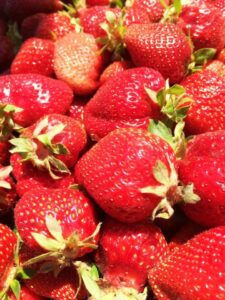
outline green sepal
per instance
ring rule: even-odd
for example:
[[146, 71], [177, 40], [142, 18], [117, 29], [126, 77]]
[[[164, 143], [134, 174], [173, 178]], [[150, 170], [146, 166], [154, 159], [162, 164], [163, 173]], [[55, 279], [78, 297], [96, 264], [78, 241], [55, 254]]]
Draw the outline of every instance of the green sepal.
[[163, 199], [162, 199], [153, 211], [152, 216], [152, 221], [153, 221], [157, 218], [169, 219], [172, 215], [173, 215], [174, 211], [169, 201], [165, 198]]
[[112, 0], [110, 4], [111, 4], [112, 7], [116, 7], [114, 6], [121, 8], [123, 8], [126, 2], [125, 0]]
[[14, 54], [16, 54], [19, 50], [23, 42], [23, 40], [21, 34], [19, 32], [18, 24], [15, 22], [11, 23], [8, 23], [8, 28], [7, 35], [10, 39], [12, 41], [14, 48], [13, 46]]
[[19, 300], [20, 299], [20, 295], [21, 289], [20, 282], [16, 279], [15, 279], [10, 283], [10, 287], [12, 291], [16, 298], [16, 300]]
[[202, 199], [195, 193], [194, 192], [194, 186], [193, 184], [189, 184], [185, 186], [184, 186], [182, 190], [182, 197], [184, 202], [190, 204], [194, 204]]
[[188, 69], [189, 73], [194, 73], [202, 70], [204, 66], [208, 61], [213, 59], [215, 56], [217, 52], [217, 50], [213, 48], [203, 48], [194, 52], [192, 55], [190, 64], [188, 65]]
[[25, 268], [20, 268], [17, 273], [19, 278], [23, 279], [24, 280], [28, 280], [35, 276], [36, 272], [34, 269], [23, 267]]
[[167, 167], [162, 161], [158, 160], [153, 168], [153, 174], [156, 180], [163, 185], [168, 185], [170, 182], [169, 173]]
[[31, 140], [27, 138], [23, 137], [19, 137], [21, 138], [14, 138], [8, 141], [15, 147], [9, 151], [11, 152], [9, 153], [20, 153], [23, 158], [26, 158], [22, 156], [28, 152], [33, 152], [33, 145]]
[[63, 249], [65, 245], [65, 244], [62, 243], [54, 239], [46, 237], [45, 235], [34, 232], [31, 233], [32, 236], [38, 244], [40, 246], [44, 249], [50, 251], [56, 252]]
[[62, 243], [66, 242], [65, 241], [62, 234], [62, 228], [58, 220], [50, 215], [47, 215], [45, 219], [46, 226], [50, 234], [58, 241]]
[[173, 3], [175, 10], [178, 15], [182, 12], [182, 5], [181, 0], [174, 0]]

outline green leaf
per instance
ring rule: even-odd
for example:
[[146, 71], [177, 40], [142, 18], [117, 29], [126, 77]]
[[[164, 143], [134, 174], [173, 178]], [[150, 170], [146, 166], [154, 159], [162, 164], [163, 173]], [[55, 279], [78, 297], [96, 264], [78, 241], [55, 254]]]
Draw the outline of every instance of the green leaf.
[[91, 268], [90, 273], [91, 271], [91, 277], [96, 280], [100, 279], [99, 278], [99, 273], [97, 268], [96, 265], [93, 265]]
[[154, 222], [155, 218], [161, 218], [168, 219], [173, 215], [174, 211], [169, 201], [165, 198], [160, 201], [160, 202], [153, 211], [152, 215], [152, 219]]
[[48, 159], [51, 165], [58, 171], [62, 173], [65, 173], [70, 174], [70, 171], [67, 167], [61, 160], [57, 159], [54, 157], [53, 156], [49, 156]]
[[33, 146], [31, 140], [29, 138], [22, 137], [18, 138], [14, 138], [8, 141], [15, 146], [12, 150], [9, 151], [12, 153], [22, 153], [33, 152]]
[[145, 90], [149, 97], [154, 103], [158, 104], [157, 97], [157, 92], [154, 91], [146, 87], [145, 86]]
[[101, 291], [98, 285], [94, 279], [92, 277], [89, 271], [84, 268], [82, 268], [81, 271], [81, 276], [84, 284], [89, 293], [96, 299], [101, 299]]
[[173, 138], [172, 134], [171, 129], [167, 127], [164, 123], [160, 121], [156, 121], [151, 119], [150, 122], [148, 129], [148, 131], [155, 135], [156, 135], [168, 142], [171, 146], [173, 143]]
[[185, 93], [185, 88], [183, 86], [176, 84], [174, 85], [167, 90], [166, 93], [170, 94], [181, 95]]
[[21, 288], [19, 281], [16, 279], [15, 279], [10, 283], [10, 287], [17, 300], [21, 299], [20, 298], [20, 294]]
[[148, 186], [144, 188], [141, 188], [140, 191], [141, 193], [146, 194], [152, 194], [156, 195], [160, 197], [165, 197], [166, 195], [167, 190], [168, 190], [167, 186], [163, 185], [159, 185], [161, 186]]
[[168, 6], [165, 1], [166, 0], [160, 0], [160, 3], [165, 9], [169, 7]]
[[31, 234], [35, 240], [38, 244], [39, 245], [43, 248], [49, 251], [54, 251], [56, 252], [64, 248], [65, 245], [62, 243], [58, 241], [51, 238], [46, 237], [45, 235], [33, 232]]
[[2, 180], [0, 180], [0, 187], [6, 189], [11, 189], [11, 186], [9, 182]]
[[106, 19], [110, 24], [114, 24], [116, 20], [116, 15], [111, 11], [106, 11]]
[[48, 117], [45, 117], [44, 119], [40, 121], [33, 132], [33, 136], [36, 137], [39, 135], [40, 135], [40, 134], [43, 129], [48, 127]]
[[169, 172], [167, 167], [162, 161], [158, 160], [153, 168], [153, 174], [156, 180], [160, 183], [164, 185], [169, 186], [170, 183]]
[[26, 280], [30, 279], [35, 276], [36, 272], [35, 270], [30, 268], [25, 268], [25, 266], [22, 270], [22, 268], [18, 271], [18, 275], [21, 279]]
[[60, 242], [64, 242], [64, 239], [62, 233], [62, 228], [59, 222], [56, 218], [52, 217], [51, 215], [47, 215], [45, 219], [46, 223], [46, 226], [49, 232], [56, 240]]
[[203, 48], [198, 50], [193, 53], [194, 57], [195, 63], [199, 65], [200, 63], [201, 65], [205, 63], [209, 60], [213, 59], [215, 57], [217, 50], [213, 48]]
[[181, 0], [174, 0], [173, 4], [176, 12], [178, 15], [181, 13], [182, 9], [182, 5]]
[[182, 193], [183, 199], [185, 203], [194, 204], [202, 199], [195, 193], [194, 192], [194, 187], [193, 183], [190, 184], [186, 185], [188, 186], [183, 187]]
[[23, 111], [23, 109], [10, 104], [8, 104], [4, 107], [4, 111], [8, 113], [14, 113]]

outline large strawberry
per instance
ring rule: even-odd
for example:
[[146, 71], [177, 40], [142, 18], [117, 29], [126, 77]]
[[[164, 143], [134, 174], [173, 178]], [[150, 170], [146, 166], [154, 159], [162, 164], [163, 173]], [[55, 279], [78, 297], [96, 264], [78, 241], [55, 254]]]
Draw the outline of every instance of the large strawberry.
[[100, 74], [103, 67], [103, 61], [102, 57], [99, 52], [99, 48], [93, 36], [89, 34], [78, 32], [71, 32], [64, 37], [57, 40], [55, 45], [54, 68], [57, 78], [64, 81], [73, 89], [76, 94], [87, 95], [95, 91], [99, 84], [98, 79], [99, 81]]
[[54, 178], [54, 172], [57, 171], [64, 173], [69, 173], [69, 169], [73, 167], [77, 160], [80, 152], [82, 151], [86, 144], [86, 133], [82, 124], [70, 117], [57, 114], [50, 114], [40, 119], [31, 126], [23, 130], [21, 136], [10, 140], [10, 143], [16, 146], [10, 151], [13, 153], [20, 153], [22, 161], [31, 161], [33, 165], [39, 169], [47, 169], [52, 177]]
[[183, 5], [181, 14], [179, 16], [179, 21], [178, 23], [185, 33], [190, 35], [195, 48], [195, 49], [206, 48], [215, 48], [220, 51], [225, 45], [225, 19], [222, 14], [221, 10], [216, 7], [208, 1], [197, 0], [193, 0], [184, 5]]
[[109, 218], [104, 223], [102, 230], [96, 257], [96, 262], [103, 276], [103, 283], [107, 288], [103, 292], [111, 294], [115, 293], [122, 298], [123, 293], [126, 300], [126, 295], [132, 294], [137, 295], [137, 293], [143, 292], [143, 290], [147, 280], [148, 271], [163, 257], [168, 254], [168, 247], [165, 239], [160, 230], [149, 221], [131, 224], [124, 224]]
[[41, 20], [47, 16], [47, 14], [43, 13], [39, 13], [32, 15], [24, 19], [20, 26], [20, 32], [24, 40], [31, 37], [34, 37], [36, 32], [37, 27]]
[[125, 34], [125, 43], [132, 58], [133, 63], [137, 66], [143, 66], [153, 68], [159, 71], [163, 75], [165, 79], [169, 78], [171, 84], [181, 81], [187, 73], [187, 66], [190, 61], [192, 52], [191, 47], [185, 35], [177, 25], [173, 24], [164, 24], [158, 23], [156, 24], [136, 24], [129, 26]]
[[158, 300], [163, 300], [167, 299], [174, 300], [187, 300], [191, 299], [200, 300], [224, 299], [225, 293], [224, 287], [225, 281], [223, 274], [225, 273], [224, 259], [225, 247], [225, 227], [220, 227], [201, 233], [182, 246], [171, 255], [160, 263], [153, 269], [149, 273], [149, 282]]
[[46, 77], [38, 74], [16, 74], [12, 75], [0, 76], [0, 104], [12, 104], [23, 110], [15, 113], [14, 116], [15, 122], [24, 127], [31, 125], [41, 117], [50, 113], [54, 113], [65, 114], [73, 100], [73, 94], [71, 89], [64, 82]]
[[147, 88], [157, 91], [165, 86], [165, 81], [158, 71], [148, 68], [134, 68], [125, 71], [111, 78], [102, 86], [99, 89], [92, 99], [87, 104], [84, 111], [84, 122], [88, 133], [94, 140], [98, 140], [116, 128], [124, 127], [147, 128], [149, 123], [150, 118], [154, 118], [158, 119], [160, 116], [160, 109], [158, 105], [154, 103], [145, 90]]
[[50, 259], [53, 263], [52, 268], [61, 269], [61, 264], [67, 266], [75, 259], [84, 255], [92, 251], [97, 247], [97, 242], [98, 238], [97, 234], [98, 228], [94, 208], [90, 200], [77, 190], [63, 189], [58, 189], [54, 190], [41, 188], [29, 191], [18, 202], [15, 209], [15, 222], [19, 233], [24, 243], [34, 250], [45, 253], [44, 261]]
[[45, 40], [36, 38], [32, 38], [25, 41], [14, 59], [11, 65], [11, 74], [16, 74], [35, 73], [47, 76], [51, 76], [53, 73], [53, 65], [54, 47], [54, 43], [50, 41]]
[[225, 200], [224, 190], [225, 178], [224, 174], [225, 170], [224, 157], [225, 157], [223, 149], [224, 145], [225, 131], [219, 131], [217, 132], [212, 132], [199, 135], [195, 137], [188, 147], [186, 157], [180, 162], [179, 171], [179, 179], [185, 184], [192, 182], [194, 186], [194, 190], [201, 200], [197, 203], [194, 208], [187, 204], [182, 206], [182, 208], [189, 218], [201, 225], [207, 227], [213, 227], [223, 225], [225, 225], [224, 209], [225, 207]]
[[185, 129], [187, 134], [197, 134], [212, 131], [220, 130], [225, 129], [225, 108], [224, 104], [225, 90], [225, 79], [213, 72], [209, 70], [204, 70], [204, 71], [193, 74], [187, 77], [180, 83], [185, 89], [187, 94], [191, 96], [193, 100], [193, 102], [188, 112], [187, 116], [185, 120]]
[[132, 64], [130, 62], [126, 61], [115, 61], [109, 65], [102, 73], [100, 79], [100, 83], [102, 84], [104, 83], [109, 79], [117, 75], [121, 72], [124, 71], [130, 67], [131, 67]]
[[[21, 289], [20, 294], [20, 298], [18, 299], [23, 300], [44, 300], [44, 298], [39, 296], [24, 286], [22, 286]], [[12, 293], [10, 293], [9, 296], [9, 300], [17, 300], [14, 294]]]
[[[107, 214], [121, 221], [130, 223], [143, 220], [149, 217], [169, 217], [173, 212], [172, 205], [176, 202], [181, 200], [181, 195], [185, 194], [178, 186], [178, 182], [176, 170], [177, 166], [176, 158], [172, 149], [164, 140], [142, 129], [122, 128], [114, 131], [110, 133], [89, 150], [78, 162], [75, 169], [75, 174], [78, 182], [84, 186], [88, 192]], [[186, 200], [191, 200], [191, 185], [187, 189], [190, 193]]]

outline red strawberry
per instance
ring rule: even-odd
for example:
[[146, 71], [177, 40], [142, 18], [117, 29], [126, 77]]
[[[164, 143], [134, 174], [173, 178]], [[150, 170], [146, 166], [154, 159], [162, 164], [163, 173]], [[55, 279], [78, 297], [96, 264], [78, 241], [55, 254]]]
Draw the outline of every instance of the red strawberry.
[[45, 40], [36, 38], [30, 38], [23, 43], [22, 46], [13, 61], [11, 65], [11, 73], [16, 74], [35, 73], [47, 76], [51, 76], [53, 73], [53, 65], [54, 47], [54, 43], [50, 41]]
[[73, 118], [74, 119], [83, 123], [83, 120], [84, 108], [86, 104], [86, 99], [79, 97], [81, 98], [76, 98], [72, 104], [71, 105], [68, 113], [69, 117]]
[[7, 280], [13, 271], [14, 263], [14, 253], [17, 242], [16, 236], [15, 235], [11, 229], [7, 226], [2, 224], [0, 224], [0, 274], [0, 296], [2, 297], [5, 291], [8, 287], [8, 283]]
[[220, 9], [221, 13], [222, 12], [224, 18], [225, 16], [225, 1], [223, 0], [215, 0], [214, 2], [213, 0], [213, 5]]
[[225, 227], [220, 227], [201, 233], [182, 246], [166, 259], [161, 262], [153, 269], [149, 273], [149, 282], [158, 300], [173, 299], [185, 300], [189, 299], [202, 300], [223, 299], [225, 294], [224, 288], [225, 280], [223, 275], [225, 271], [224, 263], [225, 243]]
[[12, 208], [14, 204], [17, 197], [17, 195], [15, 191], [15, 185], [12, 179], [9, 175], [11, 173], [12, 169], [12, 166], [4, 167], [0, 165], [0, 214], [5, 214], [8, 210]]
[[111, 1], [112, 0], [86, 0], [87, 4], [87, 5], [91, 6], [100, 5], [98, 6], [103, 5], [109, 5]]
[[102, 86], [99, 89], [92, 99], [86, 106], [84, 112], [84, 121], [87, 131], [94, 140], [98, 140], [116, 128], [124, 127], [147, 128], [148, 127], [150, 118], [159, 118], [160, 114], [159, 106], [152, 101], [145, 90], [147, 88], [157, 91], [165, 86], [165, 82], [160, 73], [152, 69], [144, 68], [133, 68], [135, 69], [130, 69], [118, 74], [110, 79]]
[[100, 80], [101, 84], [105, 83], [108, 79], [110, 79], [115, 76], [117, 76], [117, 74], [123, 71], [124, 71], [130, 67], [131, 67], [131, 63], [127, 61], [115, 61], [109, 65], [103, 72], [101, 75]]
[[129, 26], [132, 24], [149, 24], [150, 22], [149, 16], [145, 9], [144, 9], [141, 7], [129, 7], [131, 8], [127, 8], [124, 23], [124, 25], [128, 27]]
[[158, 23], [156, 24], [145, 24], [143, 25], [137, 24], [129, 26], [127, 31], [125, 34], [125, 41], [128, 51], [132, 58], [133, 63], [137, 66], [143, 66], [153, 68], [159, 71], [165, 79], [169, 78], [171, 84], [181, 81], [184, 77], [187, 71], [187, 66], [191, 58], [191, 48], [184, 34], [176, 24], [162, 24]]
[[38, 13], [24, 19], [22, 23], [21, 24], [20, 28], [20, 32], [24, 40], [28, 39], [26, 38], [34, 37], [36, 32], [37, 27], [39, 23], [42, 19], [46, 17], [46, 14], [42, 13]]
[[70, 117], [57, 114], [50, 114], [40, 119], [31, 126], [25, 129], [19, 138], [10, 139], [10, 143], [16, 147], [11, 152], [20, 154], [22, 159], [26, 161], [31, 161], [33, 165], [40, 169], [47, 169], [54, 179], [54, 170], [64, 173], [67, 173], [69, 169], [73, 167], [77, 160], [80, 152], [83, 150], [86, 144], [86, 133], [82, 124]]
[[34, 189], [23, 195], [17, 204], [15, 210], [15, 222], [19, 233], [25, 244], [35, 250], [49, 253], [49, 257], [54, 254], [55, 260], [53, 260], [56, 265], [63, 263], [69, 265], [70, 261], [82, 256], [96, 248], [98, 238], [97, 233], [98, 228], [94, 208], [90, 200], [77, 190], [63, 189], [58, 189], [54, 190], [48, 189]]
[[0, 36], [0, 71], [2, 71], [6, 68], [8, 67], [12, 60], [14, 56], [13, 47], [12, 41], [11, 41], [9, 37], [1, 35]]
[[220, 76], [225, 77], [225, 64], [221, 61], [217, 59], [214, 60], [206, 65], [204, 68], [212, 71], [215, 73], [216, 73]]
[[66, 82], [73, 89], [76, 94], [86, 95], [91, 93], [95, 91], [99, 84], [98, 79], [99, 81], [100, 74], [103, 67], [103, 60], [99, 52], [99, 48], [93, 36], [89, 34], [83, 33], [71, 32], [64, 37], [57, 40], [55, 45], [54, 68], [57, 78], [62, 80]]
[[78, 162], [75, 169], [75, 173], [78, 183], [82, 184], [88, 192], [107, 214], [121, 221], [130, 223], [140, 221], [152, 216], [152, 218], [164, 216], [172, 214], [171, 205], [180, 200], [176, 171], [177, 162], [172, 148], [162, 139], [144, 130], [140, 129], [125, 128], [116, 130], [110, 133], [89, 150]]
[[[134, 8], [142, 9], [146, 11], [147, 11], [149, 17], [152, 22], [158, 22], [163, 16], [164, 8], [161, 3], [160, 0], [130, 0], [132, 1], [128, 1], [131, 6], [132, 4]], [[169, 2], [170, 1], [166, 0], [165, 3], [168, 4]]]
[[224, 105], [225, 89], [225, 82], [224, 78], [209, 70], [204, 70], [204, 71], [193, 74], [187, 77], [181, 84], [185, 89], [187, 94], [193, 98], [193, 102], [191, 106], [185, 119], [185, 129], [187, 134], [197, 134], [212, 131], [220, 130], [225, 129], [225, 109]]
[[[24, 286], [21, 287], [20, 296], [20, 300], [44, 300], [44, 298], [39, 296], [36, 294], [32, 292], [27, 288]], [[16, 300], [16, 297], [11, 293], [10, 292], [9, 299], [10, 300]]]
[[54, 41], [62, 37], [63, 37], [70, 32], [75, 30], [75, 24], [73, 24], [73, 19], [69, 17], [69, 15], [58, 12], [46, 15], [42, 18], [38, 24], [36, 29], [35, 36], [40, 38], [53, 40]]
[[123, 288], [127, 288], [127, 292], [133, 293], [142, 292], [147, 280], [148, 271], [164, 256], [168, 253], [168, 247], [165, 239], [160, 230], [149, 221], [131, 224], [124, 224], [108, 218], [104, 223], [98, 248], [96, 258], [97, 265], [103, 275], [103, 279], [115, 293], [123, 293]]
[[72, 91], [64, 82], [46, 77], [38, 74], [17, 74], [13, 75], [0, 76], [0, 104], [12, 104], [23, 109], [23, 110], [14, 114], [14, 118], [15, 122], [24, 127], [31, 125], [41, 117], [50, 113], [58, 113], [65, 114], [69, 108], [70, 104], [72, 103], [73, 95]]
[[225, 64], [225, 48], [223, 48], [220, 52], [218, 56], [218, 59]]
[[20, 21], [24, 19], [25, 17], [30, 16], [36, 13], [47, 12], [45, 13], [51, 12], [58, 11], [56, 10], [62, 9], [62, 3], [58, 0], [43, 0], [38, 2], [35, 0], [7, 0], [5, 6], [5, 11], [8, 17], [9, 17], [14, 20]]
[[182, 11], [180, 15], [179, 14], [180, 21], [178, 22], [183, 30], [187, 35], [190, 33], [192, 41], [194, 45], [195, 49], [206, 48], [215, 48], [220, 51], [225, 45], [225, 19], [222, 15], [221, 11], [216, 7], [212, 4], [202, 1], [196, 0], [198, 1], [192, 1], [182, 7]]
[[223, 148], [225, 136], [225, 131], [217, 131], [219, 132], [206, 133], [195, 137], [188, 148], [186, 157], [180, 162], [179, 171], [179, 179], [185, 184], [193, 184], [195, 193], [202, 199], [197, 203], [194, 208], [187, 204], [182, 206], [182, 208], [188, 217], [195, 222], [205, 227], [213, 227], [223, 225], [225, 225], [224, 208], [225, 210], [225, 195], [224, 186], [225, 178], [224, 173], [225, 171], [224, 154]]

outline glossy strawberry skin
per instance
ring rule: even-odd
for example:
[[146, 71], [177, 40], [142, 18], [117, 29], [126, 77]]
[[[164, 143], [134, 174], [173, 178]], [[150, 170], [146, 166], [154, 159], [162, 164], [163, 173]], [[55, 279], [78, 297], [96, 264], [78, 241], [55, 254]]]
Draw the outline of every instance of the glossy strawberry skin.
[[134, 68], [125, 71], [111, 78], [103, 85], [99, 89], [91, 100], [87, 104], [84, 111], [84, 122], [88, 133], [94, 140], [98, 140], [116, 128], [130, 127], [137, 128], [148, 128], [150, 118], [159, 119], [160, 115], [159, 108], [149, 97], [145, 91], [145, 87], [149, 88], [155, 91], [157, 91], [165, 86], [165, 81], [158, 71], [148, 68]]
[[[159, 0], [134, 0], [133, 8], [141, 9], [140, 8], [147, 11], [149, 18], [152, 22], [158, 22], [163, 16], [164, 9], [162, 5]], [[165, 3], [167, 4], [170, 2], [166, 0]]]
[[[41, 297], [36, 294], [32, 292], [27, 288], [24, 286], [22, 286], [21, 289], [20, 296], [20, 300], [43, 300], [46, 298]], [[15, 296], [11, 293], [10, 292], [9, 299], [12, 300], [16, 300]]]
[[18, 74], [33, 73], [42, 75], [49, 76], [53, 75], [53, 65], [54, 47], [54, 43], [50, 41], [45, 40], [36, 38], [30, 38], [23, 43], [22, 46], [13, 61], [11, 65], [11, 74]]
[[224, 143], [225, 131], [218, 131], [199, 135], [191, 142], [185, 158], [180, 162], [179, 169], [179, 178], [184, 184], [193, 183], [195, 193], [202, 199], [194, 205], [194, 207], [189, 204], [183, 205], [181, 207], [185, 213], [190, 219], [204, 227], [214, 227], [222, 225], [225, 225], [224, 211], [225, 207], [224, 184], [225, 179], [224, 174], [225, 167], [224, 160], [224, 154], [223, 147]]
[[185, 119], [185, 130], [188, 135], [204, 133], [205, 132], [212, 131], [221, 130], [225, 129], [225, 110], [224, 106], [225, 88], [225, 82], [224, 78], [209, 70], [205, 70], [202, 72], [198, 72], [187, 77], [180, 84], [186, 89], [186, 93], [194, 100], [191, 106]]
[[[47, 237], [51, 237], [46, 226], [45, 217], [48, 215], [54, 216], [60, 223], [63, 230], [62, 234], [64, 238], [66, 238], [73, 233], [77, 231], [80, 241], [94, 233], [97, 225], [97, 222], [94, 208], [90, 200], [77, 190], [63, 189], [58, 189], [54, 190], [48, 189], [36, 189], [28, 192], [18, 202], [15, 209], [15, 222], [19, 233], [25, 244], [35, 250], [41, 250], [41, 248], [34, 239], [31, 233], [36, 232], [46, 235]], [[85, 254], [94, 250], [88, 247], [83, 247], [78, 250], [77, 257], [83, 256]], [[93, 238], [93, 243], [97, 244], [98, 237]], [[31, 221], [35, 219], [35, 223]]]
[[35, 32], [35, 36], [40, 38], [47, 39], [55, 41], [55, 40], [60, 38], [63, 37], [70, 32], [75, 30], [75, 25], [71, 24], [71, 20], [69, 17], [58, 12], [54, 13], [53, 13], [45, 15], [41, 20], [38, 25]]
[[182, 300], [193, 299], [199, 300], [224, 299], [224, 277], [223, 275], [225, 271], [224, 267], [225, 239], [225, 227], [219, 227], [202, 233], [198, 235], [181, 247], [166, 259], [149, 272], [149, 282], [158, 300], [171, 299], [178, 299]]
[[109, 79], [115, 76], [119, 73], [126, 70], [127, 69], [132, 65], [130, 62], [126, 61], [116, 61], [112, 63], [102, 72], [100, 79], [100, 83], [102, 84], [106, 82]]
[[62, 144], [68, 149], [68, 154], [59, 154], [54, 156], [60, 160], [70, 169], [73, 167], [77, 160], [80, 153], [86, 145], [87, 141], [86, 132], [82, 123], [77, 121], [70, 117], [57, 114], [50, 114], [45, 116], [29, 127], [24, 130], [21, 136], [33, 139], [35, 129], [40, 126], [40, 125], [46, 117], [48, 120], [48, 126], [43, 129], [40, 134], [48, 133], [54, 126], [60, 125], [64, 125], [66, 127], [52, 139], [52, 143], [57, 144]]
[[224, 77], [225, 77], [225, 64], [221, 61], [217, 59], [216, 59], [212, 61], [207, 64], [204, 68], [205, 69], [211, 70], [212, 71], [218, 75]]
[[41, 117], [46, 114], [53, 113], [65, 114], [73, 100], [73, 95], [72, 91], [64, 82], [46, 77], [38, 74], [16, 74], [12, 75], [0, 76], [0, 102], [3, 104], [12, 104], [24, 110], [15, 114], [14, 117], [15, 122], [24, 127], [31, 125]]
[[131, 224], [124, 224], [109, 218], [110, 219], [105, 220], [101, 233], [98, 250], [96, 256], [96, 261], [97, 265], [100, 269], [104, 279], [112, 286], [119, 288], [124, 287], [133, 288], [141, 292], [146, 282], [148, 272], [162, 257], [168, 253], [168, 247], [165, 239], [160, 230], [149, 221]]
[[68, 113], [69, 117], [70, 117], [83, 123], [84, 108], [86, 104], [87, 101], [88, 100], [83, 98], [79, 97], [81, 98], [76, 98], [72, 104], [71, 105]]
[[4, 283], [7, 278], [8, 274], [10, 271], [11, 267], [13, 267], [14, 263], [14, 251], [16, 246], [17, 240], [15, 235], [11, 229], [7, 226], [2, 224], [0, 224], [0, 262], [1, 260], [0, 269], [0, 290], [2, 290]]
[[64, 37], [56, 41], [55, 48], [54, 64], [54, 68], [57, 78], [62, 80], [66, 82], [73, 90], [76, 94], [83, 95], [87, 95], [94, 92], [97, 88], [99, 86], [99, 82], [98, 82], [103, 65], [103, 59], [99, 52], [99, 48], [93, 36], [85, 33], [81, 33], [71, 32]]
[[202, 48], [215, 48], [219, 51], [224, 47], [225, 41], [225, 20], [220, 10], [212, 4], [208, 3], [205, 1], [194, 1], [189, 4], [183, 6], [181, 14], [179, 15], [180, 19], [180, 25], [183, 30], [186, 34], [190, 31], [192, 41], [196, 50]]
[[97, 5], [101, 6], [102, 5], [109, 5], [110, 4], [110, 0], [88, 0], [86, 1], [89, 6], [93, 6]]
[[4, 141], [0, 141], [0, 164], [5, 165], [7, 165], [8, 164], [10, 155], [9, 150], [11, 146], [8, 141], [9, 140], [2, 140]]
[[168, 144], [158, 137], [149, 133], [145, 130], [128, 128], [124, 128], [115, 130], [102, 139], [86, 153], [78, 162], [75, 169], [76, 178], [80, 184], [82, 184], [88, 192], [102, 209], [108, 214], [118, 220], [127, 223], [136, 222], [151, 217], [153, 210], [160, 201], [160, 197], [152, 194], [142, 194], [140, 189], [147, 186], [157, 185], [157, 181], [153, 176], [152, 169], [160, 159], [168, 168], [168, 156], [176, 169], [176, 160], [173, 152]]
[[185, 36], [178, 26], [174, 24], [164, 24], [159, 23], [155, 24], [136, 24], [129, 26], [129, 27], [125, 35], [125, 42], [129, 53], [130, 53], [133, 63], [137, 66], [145, 66], [159, 71], [165, 79], [169, 78], [170, 83], [173, 84], [181, 81], [184, 77], [187, 71], [187, 66], [191, 57], [191, 48]]

